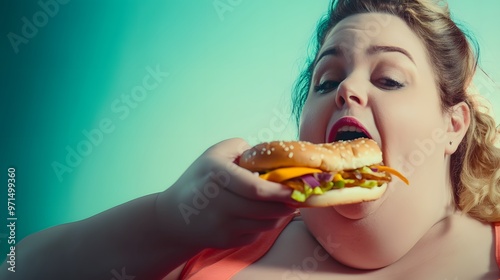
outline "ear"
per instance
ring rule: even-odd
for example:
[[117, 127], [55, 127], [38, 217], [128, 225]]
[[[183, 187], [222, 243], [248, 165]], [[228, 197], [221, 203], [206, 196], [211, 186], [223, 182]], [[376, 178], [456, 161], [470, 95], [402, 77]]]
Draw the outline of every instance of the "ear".
[[450, 155], [454, 153], [457, 149], [459, 145], [464, 137], [467, 131], [470, 124], [470, 109], [468, 105], [464, 102], [460, 102], [452, 107], [450, 112], [447, 114], [448, 120], [447, 137], [447, 141], [445, 149], [445, 154]]

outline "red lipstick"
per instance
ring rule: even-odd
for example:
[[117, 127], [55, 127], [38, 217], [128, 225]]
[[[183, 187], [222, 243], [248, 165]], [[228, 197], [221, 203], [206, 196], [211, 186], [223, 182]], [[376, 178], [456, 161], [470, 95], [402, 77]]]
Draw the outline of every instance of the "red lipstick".
[[357, 118], [347, 116], [339, 119], [332, 127], [329, 133], [327, 141], [329, 143], [334, 142], [339, 131], [342, 127], [347, 126], [355, 127], [357, 128], [369, 138], [372, 139], [372, 137], [365, 127], [356, 119]]

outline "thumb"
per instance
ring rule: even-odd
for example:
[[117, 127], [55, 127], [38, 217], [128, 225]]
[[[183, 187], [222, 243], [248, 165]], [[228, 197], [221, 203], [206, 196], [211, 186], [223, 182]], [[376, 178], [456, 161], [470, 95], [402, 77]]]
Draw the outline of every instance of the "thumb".
[[232, 161], [236, 161], [243, 152], [251, 148], [251, 147], [244, 139], [240, 138], [232, 138], [220, 142], [216, 144], [209, 148], [206, 152], [208, 155], [212, 155], [228, 159]]

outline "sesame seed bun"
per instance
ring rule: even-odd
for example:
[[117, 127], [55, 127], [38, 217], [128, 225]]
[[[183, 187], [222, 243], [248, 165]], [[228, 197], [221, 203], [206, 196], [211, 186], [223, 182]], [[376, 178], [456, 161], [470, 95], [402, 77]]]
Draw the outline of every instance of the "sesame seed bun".
[[[244, 168], [254, 172], [265, 172], [280, 168], [291, 167], [306, 167], [319, 169], [325, 172], [334, 172], [357, 169], [366, 166], [375, 165], [382, 162], [382, 153], [377, 143], [373, 139], [360, 138], [354, 140], [320, 144], [315, 144], [303, 141], [277, 141], [262, 143], [257, 145], [243, 153], [240, 158], [239, 165]], [[384, 183], [379, 186], [370, 188], [361, 187], [357, 186], [338, 189], [331, 189], [320, 195], [312, 195], [303, 203], [303, 207], [324, 207], [356, 203], [375, 200], [381, 197], [387, 188], [387, 183]]]
[[358, 139], [347, 141], [342, 141], [331, 143], [315, 144], [303, 141], [277, 141], [261, 143], [246, 151], [241, 156], [239, 165], [244, 168], [254, 172], [261, 172], [284, 167], [304, 167], [317, 168], [327, 172], [354, 169], [382, 162], [382, 153], [378, 145], [374, 140], [365, 138], [358, 138]]

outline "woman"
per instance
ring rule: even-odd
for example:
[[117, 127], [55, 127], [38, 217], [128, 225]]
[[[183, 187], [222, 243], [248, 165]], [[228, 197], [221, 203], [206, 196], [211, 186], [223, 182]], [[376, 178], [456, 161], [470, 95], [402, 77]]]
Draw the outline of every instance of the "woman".
[[[467, 279], [497, 279], [498, 269], [495, 260], [493, 236], [491, 222], [500, 221], [500, 151], [492, 143], [498, 135], [492, 118], [481, 112], [473, 97], [466, 92], [475, 70], [476, 62], [473, 51], [463, 32], [452, 22], [446, 8], [429, 1], [373, 1], [335, 1], [327, 17], [318, 26], [316, 56], [301, 77], [295, 97], [296, 113], [300, 123], [300, 139], [318, 143], [334, 141], [328, 137], [334, 124], [342, 118], [355, 117], [382, 147], [385, 162], [398, 169], [407, 171], [411, 184], [409, 189], [399, 182], [393, 183], [382, 199], [373, 202], [329, 208], [313, 208], [301, 209], [303, 222], [295, 221], [289, 224], [264, 257], [239, 271], [233, 279], [256, 279], [260, 277], [272, 279], [320, 279], [336, 275], [338, 279], [450, 279], [457, 277]], [[202, 258], [190, 262], [182, 275], [193, 275], [196, 280], [211, 275], [196, 267], [196, 262], [207, 263]], [[332, 257], [325, 260], [319, 251], [314, 255], [318, 242]], [[314, 270], [304, 274], [305, 266]]]
[[18, 249], [18, 266], [30, 267], [13, 275], [19, 279], [43, 278], [52, 279], [109, 279], [110, 269], [122, 268], [122, 278], [133, 276], [140, 279], [202, 279], [323, 279], [447, 279], [496, 279], [499, 269], [495, 260], [493, 223], [500, 221], [500, 150], [493, 145], [498, 135], [492, 118], [480, 110], [479, 104], [466, 92], [477, 65], [473, 52], [464, 35], [451, 20], [447, 9], [429, 0], [397, 1], [362, 0], [354, 1], [340, 0], [333, 3], [328, 15], [319, 25], [315, 57], [299, 80], [295, 99], [295, 112], [300, 122], [300, 139], [318, 143], [332, 141], [329, 136], [334, 124], [343, 117], [354, 117], [381, 146], [387, 165], [404, 171], [411, 183], [411, 188], [394, 181], [381, 199], [373, 202], [327, 208], [301, 209], [301, 218], [293, 212], [301, 205], [290, 199], [290, 190], [281, 185], [262, 180], [233, 163], [248, 146], [242, 139], [231, 139], [215, 145], [198, 158], [172, 187], [161, 193], [140, 198], [80, 222], [59, 226], [33, 235], [25, 239]]

